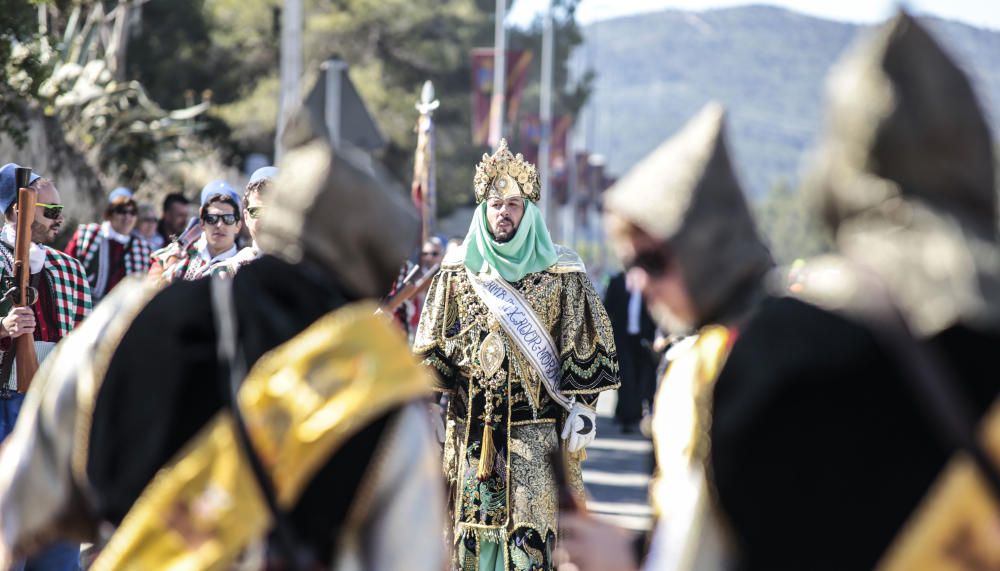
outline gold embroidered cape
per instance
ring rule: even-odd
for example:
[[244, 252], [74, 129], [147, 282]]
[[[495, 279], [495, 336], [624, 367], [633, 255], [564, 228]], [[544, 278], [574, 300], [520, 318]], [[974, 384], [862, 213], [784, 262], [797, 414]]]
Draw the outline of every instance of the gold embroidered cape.
[[[355, 433], [380, 414], [430, 392], [431, 378], [407, 353], [405, 342], [387, 319], [374, 315], [375, 304], [359, 303], [332, 312], [283, 345], [260, 358], [239, 390], [239, 398], [252, 442], [273, 480], [279, 506], [290, 510], [322, 463]], [[239, 443], [231, 415], [223, 410], [163, 469], [145, 489], [95, 563], [92, 569], [226, 569], [249, 542], [268, 531], [272, 519]]]
[[[557, 494], [546, 455], [560, 446], [559, 434], [566, 412], [547, 395], [539, 375], [472, 289], [460, 250], [446, 257], [429, 290], [414, 342], [414, 351], [439, 374], [437, 390], [450, 394], [444, 471], [453, 487], [453, 511], [458, 565], [470, 565], [482, 548], [482, 540], [501, 545], [507, 568], [551, 568], [550, 554], [557, 527]], [[594, 407], [599, 392], [619, 387], [619, 371], [611, 324], [578, 256], [569, 248], [557, 247], [559, 260], [543, 272], [531, 273], [513, 284], [549, 332], [559, 353], [561, 368], [558, 390]], [[570, 465], [578, 492], [582, 493], [578, 459]], [[489, 469], [481, 470], [481, 459], [485, 459]]]

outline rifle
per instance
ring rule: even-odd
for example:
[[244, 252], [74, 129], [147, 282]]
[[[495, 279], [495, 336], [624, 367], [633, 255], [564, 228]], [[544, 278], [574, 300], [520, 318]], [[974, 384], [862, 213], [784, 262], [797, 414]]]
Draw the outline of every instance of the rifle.
[[187, 257], [189, 248], [201, 237], [203, 230], [198, 218], [192, 217], [184, 231], [179, 235], [167, 246], [162, 249], [155, 257], [159, 267], [155, 263], [150, 272], [150, 276], [162, 283], [168, 283], [171, 278], [175, 264], [182, 259]]
[[[14, 307], [29, 307], [37, 300], [37, 292], [29, 286], [30, 274], [29, 256], [31, 241], [31, 228], [33, 223], [37, 193], [34, 189], [28, 188], [31, 172], [31, 168], [16, 168], [15, 173], [15, 181], [18, 188], [16, 236], [13, 270], [15, 285]], [[28, 390], [32, 379], [38, 368], [38, 361], [34, 343], [34, 335], [26, 334], [14, 338], [17, 391], [23, 394]]]
[[404, 278], [403, 285], [395, 295], [385, 301], [381, 309], [383, 313], [390, 314], [394, 313], [401, 305], [411, 298], [424, 291], [429, 287], [431, 280], [438, 271], [440, 264], [435, 264], [415, 281], [411, 281], [416, 275], [419, 270], [419, 266], [416, 267]]

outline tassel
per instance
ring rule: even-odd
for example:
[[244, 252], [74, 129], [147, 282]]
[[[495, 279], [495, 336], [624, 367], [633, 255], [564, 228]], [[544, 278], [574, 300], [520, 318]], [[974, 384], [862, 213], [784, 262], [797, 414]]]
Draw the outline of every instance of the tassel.
[[476, 475], [478, 480], [482, 482], [486, 481], [491, 475], [493, 468], [495, 452], [493, 441], [493, 431], [491, 423], [485, 423], [482, 439], [481, 453]]

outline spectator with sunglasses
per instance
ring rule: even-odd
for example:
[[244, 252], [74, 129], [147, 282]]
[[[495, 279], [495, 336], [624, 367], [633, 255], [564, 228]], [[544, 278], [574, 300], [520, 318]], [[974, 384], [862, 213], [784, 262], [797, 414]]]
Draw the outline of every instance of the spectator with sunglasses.
[[133, 234], [138, 218], [138, 207], [131, 190], [119, 186], [109, 194], [103, 223], [80, 224], [67, 246], [66, 253], [78, 259], [86, 270], [94, 302], [98, 302], [127, 275], [145, 274], [152, 249], [145, 240]]
[[[59, 193], [51, 181], [32, 172], [29, 186], [37, 191], [29, 257], [30, 285], [37, 292], [36, 301], [29, 307], [12, 308], [12, 299], [0, 299], [0, 314], [5, 316], [0, 322], [0, 441], [7, 439], [18, 417], [25, 395], [17, 392], [16, 368], [14, 364], [14, 338], [24, 335], [33, 336], [39, 363], [47, 357], [55, 345], [79, 325], [90, 312], [92, 306], [90, 288], [84, 269], [76, 259], [49, 246], [57, 236], [63, 221], [62, 206]], [[0, 233], [0, 289], [7, 292], [13, 285], [13, 262], [16, 233], [18, 188], [15, 179], [16, 164], [10, 163], [0, 168], [0, 206], [7, 221]], [[59, 542], [52, 545], [27, 561], [27, 568], [59, 571], [79, 569], [79, 545]]]
[[[172, 267], [164, 268], [162, 273], [168, 283], [178, 280], [195, 280], [222, 272], [234, 274], [239, 265], [229, 263], [237, 254], [236, 238], [242, 227], [240, 197], [228, 182], [218, 180], [209, 183], [202, 189], [199, 219], [202, 235]], [[159, 263], [162, 257], [153, 252], [154, 264]]]
[[162, 246], [162, 240], [157, 232], [158, 219], [154, 205], [149, 203], [139, 203], [138, 208], [138, 221], [134, 230], [133, 234], [145, 240], [153, 250], [157, 249]]
[[278, 175], [278, 169], [273, 166], [266, 166], [258, 169], [252, 174], [247, 184], [243, 197], [244, 211], [244, 219], [252, 240], [252, 245], [242, 248], [230, 262], [234, 270], [259, 258], [262, 254], [257, 242], [261, 227], [261, 218], [265, 211], [264, 201], [262, 196], [272, 184], [272, 180]]

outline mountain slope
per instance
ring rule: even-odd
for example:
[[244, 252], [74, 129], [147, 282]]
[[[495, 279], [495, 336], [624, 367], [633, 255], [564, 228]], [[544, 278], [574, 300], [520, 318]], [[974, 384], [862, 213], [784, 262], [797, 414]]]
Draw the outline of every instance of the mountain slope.
[[[858, 26], [815, 18], [775, 7], [753, 6], [702, 12], [666, 11], [598, 22], [585, 28], [586, 44], [576, 55], [579, 71], [592, 66], [598, 73], [590, 106], [578, 124], [577, 134], [593, 152], [605, 155], [611, 172], [619, 175], [675, 131], [706, 102], [714, 99], [725, 103], [729, 110], [730, 141], [740, 175], [753, 196], [760, 197], [781, 180], [796, 181], [806, 152], [813, 146], [822, 125], [824, 80], [831, 65], [862, 29]], [[932, 31], [971, 74], [984, 107], [992, 111], [994, 131], [998, 126], [1000, 93], [1000, 33], [946, 21], [926, 19]]]

